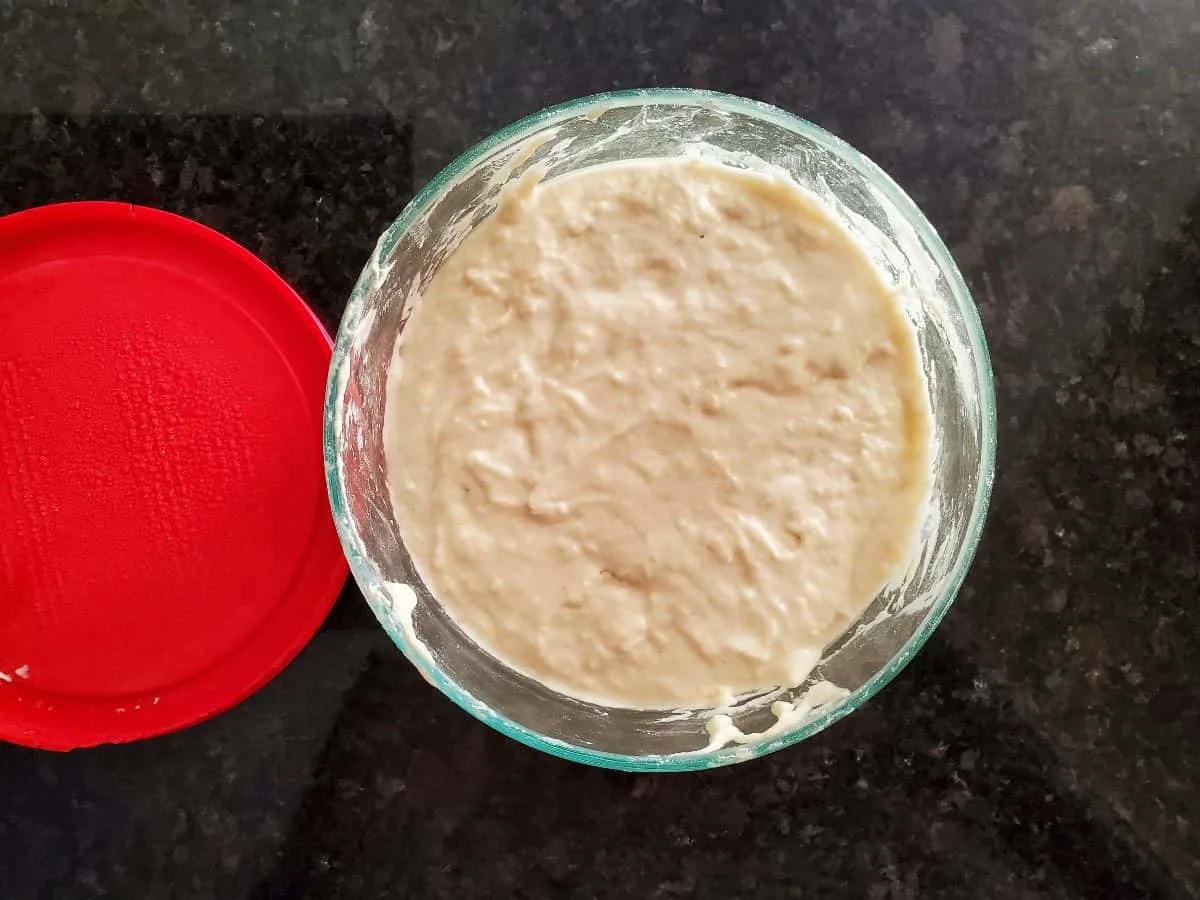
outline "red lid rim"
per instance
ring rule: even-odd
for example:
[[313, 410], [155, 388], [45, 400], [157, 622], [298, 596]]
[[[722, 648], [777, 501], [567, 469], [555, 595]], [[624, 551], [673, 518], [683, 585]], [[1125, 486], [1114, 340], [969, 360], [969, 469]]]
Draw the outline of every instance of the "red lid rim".
[[[316, 499], [318, 510], [311, 531], [299, 539], [304, 523], [294, 526], [288, 551], [301, 561], [279, 577], [254, 570], [258, 581], [280, 589], [280, 599], [262, 610], [264, 625], [229, 634], [231, 645], [182, 678], [154, 685], [152, 689], [84, 696], [38, 687], [38, 671], [28, 672], [5, 657], [5, 620], [0, 617], [0, 740], [51, 750], [65, 750], [142, 739], [180, 730], [226, 711], [264, 686], [289, 664], [318, 631], [338, 597], [348, 570], [329, 512], [321, 461], [320, 433], [325, 381], [334, 342], [318, 316], [278, 274], [242, 245], [198, 222], [161, 210], [110, 201], [82, 201], [43, 206], [0, 217], [0, 259], [0, 280], [24, 275], [21, 253], [40, 238], [47, 243], [36, 252], [51, 252], [60, 232], [69, 231], [80, 239], [62, 252], [69, 268], [71, 247], [107, 247], [113, 229], [134, 223], [136, 233], [128, 248], [135, 248], [141, 234], [152, 235], [143, 246], [152, 250], [169, 243], [176, 255], [172, 264], [180, 277], [213, 282], [213, 297], [231, 286], [241, 289], [238, 310], [262, 327], [262, 339], [273, 344], [281, 356], [268, 371], [281, 391], [289, 386], [282, 369], [304, 374], [303, 391], [293, 398], [304, 407], [289, 412], [291, 423], [311, 421], [314, 436], [310, 455], [312, 479], [303, 489], [307, 504]], [[226, 594], [217, 599], [220, 609], [264, 602], [263, 595], [230, 600]], [[226, 348], [239, 351], [255, 347], [249, 328]], [[219, 327], [237, 326], [236, 315], [224, 312]], [[5, 592], [4, 559], [0, 559], [0, 596]], [[168, 655], [176, 635], [161, 634]], [[0, 394], [0, 429], [4, 421], [4, 394]], [[5, 313], [4, 296], [0, 292], [0, 318]], [[0, 338], [0, 363], [4, 362], [4, 342]], [[4, 505], [0, 470], [0, 511]], [[160, 261], [147, 255], [147, 265]]]

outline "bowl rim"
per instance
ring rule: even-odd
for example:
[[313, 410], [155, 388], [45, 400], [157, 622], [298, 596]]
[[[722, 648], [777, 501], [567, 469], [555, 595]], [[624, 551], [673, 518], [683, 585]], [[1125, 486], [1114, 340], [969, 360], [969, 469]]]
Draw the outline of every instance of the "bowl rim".
[[803, 741], [851, 713], [875, 696], [904, 669], [933, 633], [955, 599], [974, 558], [988, 510], [994, 478], [997, 430], [994, 380], [989, 351], [976, 304], [948, 248], [913, 200], [876, 164], [844, 140], [801, 117], [761, 101], [713, 91], [684, 88], [646, 88], [601, 92], [547, 107], [499, 129], [458, 156], [419, 191], [381, 237], [356, 284], [339, 327], [327, 384], [323, 431], [326, 478], [334, 520], [354, 577], [373, 609], [372, 591], [381, 581], [349, 515], [337, 451], [337, 426], [342, 410], [344, 378], [366, 297], [384, 258], [416, 219], [466, 172], [503, 145], [590, 111], [637, 106], [690, 106], [738, 113], [762, 120], [817, 143], [853, 167], [888, 199], [912, 226], [933, 255], [965, 320], [980, 390], [981, 439], [978, 481], [965, 537], [946, 587], [912, 635], [882, 668], [848, 695], [827, 705], [823, 713], [799, 727], [759, 742], [671, 754], [630, 755], [590, 749], [548, 736], [520, 724], [474, 697], [441, 670], [423, 647], [414, 646], [415, 636], [379, 618], [386, 632], [422, 676], [466, 712], [510, 738], [554, 756], [599, 767], [634, 772], [697, 771], [758, 758]]

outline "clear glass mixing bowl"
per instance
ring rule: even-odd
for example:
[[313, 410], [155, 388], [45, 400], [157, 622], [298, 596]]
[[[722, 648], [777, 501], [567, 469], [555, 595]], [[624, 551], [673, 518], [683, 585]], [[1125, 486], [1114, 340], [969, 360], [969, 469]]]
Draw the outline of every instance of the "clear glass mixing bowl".
[[[758, 102], [715, 93], [686, 90], [649, 90], [601, 94], [550, 108], [511, 125], [467, 151], [426, 186], [382, 237], [355, 288], [337, 337], [325, 409], [324, 454], [333, 513], [353, 573], [384, 629], [428, 681], [481, 721], [530, 746], [573, 760], [625, 770], [661, 771], [709, 768], [760, 756], [802, 740], [858, 708], [898, 673], [922, 646], [947, 610], [965, 576], [981, 533], [994, 472], [995, 408], [990, 363], [976, 308], [949, 252], [911, 199], [878, 167], [843, 141], [802, 119]], [[469, 639], [441, 607], [416, 572], [389, 504], [381, 436], [386, 378], [396, 339], [432, 275], [474, 225], [492, 210], [501, 186], [533, 165], [545, 167], [547, 179], [614, 160], [697, 156], [740, 167], [781, 169], [822, 200], [858, 238], [902, 297], [916, 330], [934, 418], [931, 495], [912, 562], [887, 585], [841, 638], [828, 647], [807, 683], [769, 696], [745, 699], [728, 714], [745, 735], [761, 734], [776, 722], [769, 700], [798, 701], [788, 724], [747, 742], [710, 747], [710, 709], [671, 712], [608, 708], [563, 696], [507, 667]], [[804, 696], [814, 685], [830, 683], [846, 690], [838, 698], [809, 710]]]

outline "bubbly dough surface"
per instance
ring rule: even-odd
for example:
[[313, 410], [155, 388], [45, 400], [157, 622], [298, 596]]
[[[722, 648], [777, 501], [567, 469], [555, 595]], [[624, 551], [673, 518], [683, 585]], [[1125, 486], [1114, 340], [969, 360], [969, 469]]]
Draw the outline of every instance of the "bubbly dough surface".
[[926, 491], [929, 414], [912, 328], [865, 254], [819, 204], [786, 180], [699, 161], [613, 163], [540, 184], [532, 175], [507, 188], [498, 210], [467, 238], [432, 279], [399, 342], [389, 378], [383, 431], [389, 488], [405, 541], [426, 583], [465, 632], [502, 661], [564, 693], [617, 706], [644, 708], [712, 705], [722, 695], [802, 681], [826, 645], [859, 614], [909, 549]]

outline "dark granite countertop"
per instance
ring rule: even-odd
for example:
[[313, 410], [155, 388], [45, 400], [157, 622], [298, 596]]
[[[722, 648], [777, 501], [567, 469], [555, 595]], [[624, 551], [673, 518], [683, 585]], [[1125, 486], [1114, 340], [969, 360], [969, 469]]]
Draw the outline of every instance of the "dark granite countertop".
[[769, 1], [533, 0], [220, 0], [0, 0], [0, 213], [61, 199], [118, 198], [179, 211], [226, 231], [276, 267], [334, 324], [374, 239], [422, 183], [474, 140], [548, 103], [615, 87], [674, 84], [713, 88], [760, 98], [817, 121], [868, 152], [911, 192], [952, 247], [981, 308], [997, 375], [1001, 448], [991, 518], [975, 564], [957, 603], [918, 659], [869, 706], [810, 741], [757, 763], [693, 776], [642, 777], [592, 770], [540, 755], [485, 729], [424, 684], [376, 626], [351, 586], [324, 630], [286, 672], [238, 709], [186, 732], [137, 745], [56, 755], [0, 746], [0, 898], [753, 897], [1188, 897], [1200, 889], [1200, 556], [1200, 13], [1194, 0]]

